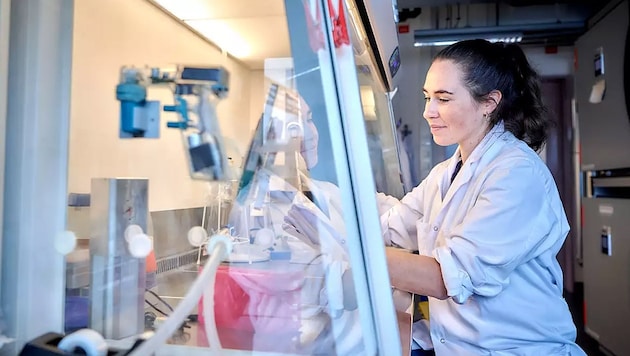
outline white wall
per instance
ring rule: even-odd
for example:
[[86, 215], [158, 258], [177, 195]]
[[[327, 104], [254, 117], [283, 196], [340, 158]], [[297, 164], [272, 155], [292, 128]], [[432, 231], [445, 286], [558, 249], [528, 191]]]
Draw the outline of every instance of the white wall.
[[265, 75], [263, 70], [254, 70], [250, 72], [250, 107], [249, 114], [250, 130], [249, 134], [252, 135], [263, 111], [264, 107], [267, 84], [266, 85]]
[[557, 77], [573, 76], [574, 51], [574, 47], [565, 46], [567, 47], [559, 47], [557, 53], [552, 53], [546, 54], [543, 47], [535, 48], [527, 48], [524, 50], [533, 68], [537, 71], [540, 76]]
[[[92, 177], [136, 176], [149, 178], [149, 203], [151, 211], [201, 206], [204, 202], [208, 183], [190, 180], [179, 130], [165, 128], [165, 122], [175, 120], [173, 114], [162, 113], [161, 135], [159, 139], [144, 139], [122, 140], [118, 138], [119, 122], [119, 104], [115, 98], [115, 88], [118, 81], [120, 67], [124, 65], [159, 66], [178, 64], [223, 65], [230, 73], [230, 96], [219, 104], [218, 111], [223, 135], [235, 142], [240, 154], [244, 155], [253, 130], [251, 126], [250, 96], [255, 96], [250, 71], [239, 62], [225, 56], [217, 49], [144, 0], [75, 0], [70, 147], [68, 192], [89, 192]], [[163, 104], [172, 104], [172, 95], [167, 89], [149, 89], [149, 99], [161, 100]]]

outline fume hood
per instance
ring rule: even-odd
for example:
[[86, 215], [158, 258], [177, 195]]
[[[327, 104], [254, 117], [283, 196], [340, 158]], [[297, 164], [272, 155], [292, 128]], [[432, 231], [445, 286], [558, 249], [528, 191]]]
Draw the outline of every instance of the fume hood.
[[[209, 245], [217, 234], [233, 242], [242, 258], [225, 259], [217, 269], [216, 284], [205, 286], [201, 300], [157, 354], [208, 354], [209, 348], [222, 355], [264, 352], [295, 354], [401, 354], [401, 346], [382, 244], [375, 198], [376, 178], [370, 166], [372, 138], [379, 138], [374, 148], [382, 153], [385, 191], [401, 185], [397, 157], [390, 99], [398, 65], [392, 4], [380, 9], [381, 1], [354, 3], [361, 23], [352, 21], [343, 1], [278, 1], [288, 33], [276, 33], [289, 38], [293, 86], [267, 82], [239, 60], [216, 47], [151, 2], [142, 0], [95, 1], [21, 0], [11, 2], [8, 89], [0, 93], [8, 98], [2, 273], [2, 315], [9, 354], [18, 354], [24, 345], [51, 331], [62, 341], [78, 328], [116, 325], [116, 333], [98, 331], [114, 349], [129, 349], [146, 328], [160, 330], [170, 316], [178, 315], [199, 274], [204, 275], [203, 264], [218, 255], [191, 243], [199, 240]], [[119, 140], [119, 107], [115, 92], [122, 66], [180, 63], [220, 65], [230, 74], [229, 91], [216, 110], [223, 133], [231, 141], [244, 140], [254, 161], [253, 179], [217, 186], [190, 179], [179, 133], [161, 129], [160, 138]], [[99, 261], [107, 280], [100, 280], [100, 299], [82, 282], [69, 278], [65, 254], [70, 246], [96, 257], [90, 239], [97, 237], [107, 256]], [[59, 244], [69, 237], [67, 219], [69, 193], [89, 194], [89, 232], [71, 244]], [[254, 123], [272, 122], [282, 126], [283, 136], [265, 135], [272, 144], [262, 148], [252, 140], [258, 132]], [[141, 234], [144, 242], [152, 235], [156, 261], [134, 255], [129, 242]], [[239, 215], [231, 216], [232, 208], [247, 191], [262, 199], [243, 200], [245, 234], [236, 234]], [[377, 19], [387, 8], [390, 40], [368, 38], [383, 31]], [[277, 183], [277, 167], [292, 167], [299, 179]], [[172, 92], [147, 91], [147, 99], [173, 100]], [[318, 160], [312, 168], [306, 158], [315, 138]], [[104, 323], [89, 319], [89, 306], [100, 303], [103, 313], [94, 316]], [[347, 31], [355, 27], [364, 32], [365, 47]], [[115, 304], [122, 299], [134, 312], [122, 315]], [[295, 218], [290, 227], [286, 220], [274, 221], [278, 211]], [[291, 226], [312, 223], [307, 236]], [[364, 113], [376, 125], [367, 133]], [[133, 221], [142, 231], [127, 235]], [[155, 285], [148, 284], [149, 273], [155, 273]], [[115, 323], [105, 319], [114, 314], [120, 316]], [[176, 90], [186, 92], [194, 87], [181, 86]], [[295, 216], [295, 210], [304, 213], [305, 220]]]

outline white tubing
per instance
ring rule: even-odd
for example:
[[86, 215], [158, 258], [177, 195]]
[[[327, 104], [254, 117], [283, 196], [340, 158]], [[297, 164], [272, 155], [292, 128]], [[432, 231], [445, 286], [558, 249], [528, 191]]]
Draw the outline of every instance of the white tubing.
[[[207, 286], [212, 286], [211, 294], [214, 295], [214, 282], [219, 264], [230, 254], [232, 247], [231, 241], [227, 236], [215, 235], [211, 238], [208, 248], [210, 256], [202, 271], [193, 284], [184, 298], [177, 306], [173, 312], [161, 326], [157, 330], [154, 336], [140, 344], [138, 348], [130, 353], [130, 356], [137, 356], [150, 355], [156, 352], [157, 348], [166, 342], [171, 335], [179, 328], [184, 321], [191, 310], [195, 307]], [[207, 320], [205, 326], [207, 334], [213, 335], [213, 339], [209, 338], [210, 347], [217, 350], [221, 349], [214, 319], [214, 314], [211, 314], [211, 320]], [[209, 333], [208, 329], [213, 329]]]
[[91, 329], [81, 329], [64, 337], [58, 344], [58, 348], [68, 353], [74, 353], [77, 348], [83, 350], [87, 356], [106, 356], [108, 351], [108, 345], [104, 338], [97, 332]]
[[[204, 297], [202, 314], [203, 312], [204, 319], [204, 326], [207, 340], [209, 344], [209, 348], [212, 350], [219, 351], [222, 349], [216, 326], [216, 323], [214, 311], [214, 290], [216, 275], [216, 270], [209, 278], [207, 286], [211, 286], [211, 289], [206, 289], [206, 294]], [[226, 257], [230, 255], [232, 249], [231, 240], [225, 235], [214, 235], [210, 240], [207, 247], [208, 253], [215, 250], [218, 242], [222, 242], [226, 245], [229, 241], [230, 250], [226, 252]]]

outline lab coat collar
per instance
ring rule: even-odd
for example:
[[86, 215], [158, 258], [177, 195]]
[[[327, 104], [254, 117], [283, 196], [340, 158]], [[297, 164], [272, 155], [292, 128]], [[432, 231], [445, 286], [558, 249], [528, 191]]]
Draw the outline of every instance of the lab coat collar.
[[444, 206], [448, 203], [458, 189], [469, 182], [472, 177], [474, 171], [473, 167], [493, 145], [501, 135], [505, 133], [503, 121], [501, 121], [496, 125], [486, 134], [482, 140], [476, 147], [463, 165], [452, 183], [450, 181], [452, 175], [455, 169], [457, 162], [461, 160], [461, 154], [459, 146], [449, 160], [445, 171], [440, 181], [440, 189], [442, 193]]
[[[505, 133], [505, 130], [503, 121], [501, 121], [491, 129], [473, 151], [469, 157], [466, 163], [471, 164], [478, 161], [491, 146], [496, 142], [496, 138], [500, 137], [501, 135]], [[459, 153], [459, 146], [458, 148], [456, 153]]]

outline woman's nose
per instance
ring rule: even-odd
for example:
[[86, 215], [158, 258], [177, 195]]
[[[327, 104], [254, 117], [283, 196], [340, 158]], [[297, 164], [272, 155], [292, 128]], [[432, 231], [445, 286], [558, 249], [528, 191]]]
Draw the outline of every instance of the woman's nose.
[[432, 101], [428, 101], [425, 103], [425, 107], [423, 113], [423, 117], [426, 119], [436, 118], [438, 114], [438, 112], [435, 106]]

